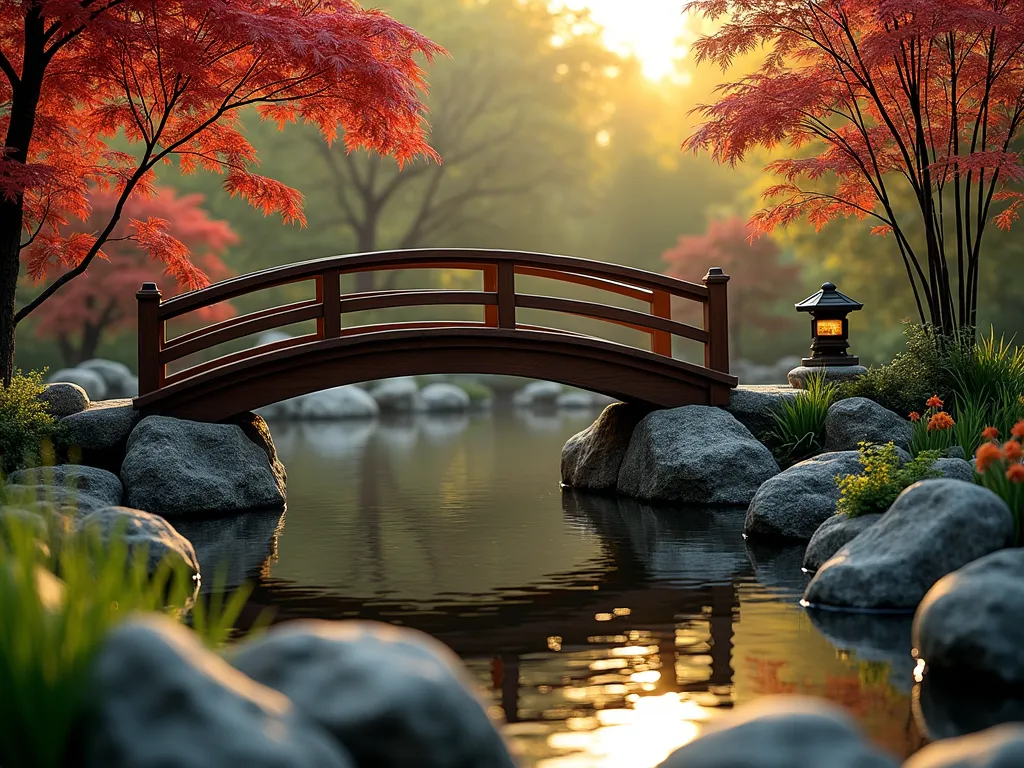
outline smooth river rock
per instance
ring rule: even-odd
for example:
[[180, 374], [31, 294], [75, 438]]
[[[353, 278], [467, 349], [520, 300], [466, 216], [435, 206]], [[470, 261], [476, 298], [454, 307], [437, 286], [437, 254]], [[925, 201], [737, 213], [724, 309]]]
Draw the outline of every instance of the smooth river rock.
[[420, 394], [419, 385], [414, 377], [399, 377], [381, 381], [369, 392], [378, 405], [381, 413], [409, 413], [422, 411], [424, 407]]
[[78, 368], [69, 368], [56, 371], [48, 376], [48, 383], [69, 383], [81, 387], [87, 394], [91, 400], [104, 400], [107, 396], [107, 387], [99, 372]]
[[834, 514], [823, 522], [812, 536], [806, 548], [803, 560], [803, 568], [811, 572], [815, 571], [828, 560], [842, 547], [880, 519], [882, 514], [868, 514], [850, 518], [843, 514]]
[[120, 362], [99, 358], [94, 358], [78, 364], [77, 369], [90, 371], [95, 373], [101, 377], [106, 387], [106, 398], [112, 399], [137, 397], [138, 393], [138, 379], [127, 366]]
[[359, 766], [367, 768], [514, 768], [506, 747], [477, 697], [470, 690], [472, 683], [461, 662], [449, 649], [421, 632], [373, 622], [296, 621], [273, 630], [236, 648], [229, 656], [230, 662], [249, 677], [288, 696], [302, 714], [319, 724], [350, 751]]
[[822, 699], [794, 695], [765, 696], [713, 721], [702, 736], [677, 750], [660, 764], [660, 768], [897, 768], [897, 761], [870, 742], [845, 710]]
[[591, 426], [569, 438], [561, 451], [561, 481], [564, 485], [581, 490], [600, 492], [614, 492], [617, 487], [620, 469], [634, 431], [637, 425], [649, 412], [649, 408], [623, 403], [615, 403], [606, 407]]
[[904, 491], [880, 520], [845, 545], [829, 560], [821, 566], [808, 586], [804, 598], [809, 604], [854, 609], [887, 609], [913, 611], [938, 579], [972, 561], [1011, 544], [1014, 531], [1013, 517], [1005, 503], [991, 491], [973, 484], [945, 478], [919, 482]]
[[48, 412], [53, 416], [59, 419], [84, 411], [90, 404], [89, 394], [79, 385], [68, 382], [48, 383], [42, 392], [38, 395], [38, 399], [43, 402]]
[[350, 758], [321, 728], [299, 713], [287, 697], [250, 679], [215, 654], [203, 648], [194, 632], [161, 615], [146, 615], [127, 621], [110, 632], [94, 661], [88, 699], [93, 715], [85, 736], [84, 765], [88, 768], [275, 768], [355, 768]]
[[908, 451], [913, 434], [912, 424], [906, 417], [889, 410], [870, 399], [861, 397], [855, 397], [838, 401], [829, 408], [826, 418], [826, 431], [825, 450], [831, 452], [838, 451], [857, 450], [859, 442], [882, 444], [892, 442], [898, 447]]
[[69, 455], [82, 463], [119, 473], [125, 454], [128, 438], [141, 416], [134, 408], [131, 400], [108, 400], [91, 404], [86, 410], [64, 418], [60, 423], [64, 431], [63, 441]]
[[461, 413], [467, 411], [470, 407], [471, 403], [469, 395], [461, 388], [453, 384], [444, 382], [436, 382], [426, 386], [419, 392], [425, 410], [430, 413]]
[[982, 732], [929, 744], [913, 755], [903, 764], [903, 768], [1019, 768], [1024, 765], [1024, 723], [1013, 723], [998, 726]]
[[681, 408], [653, 411], [637, 425], [622, 463], [618, 480], [618, 492], [645, 501], [708, 505], [747, 505], [762, 484], [779, 473], [779, 467], [771, 452], [731, 415], [718, 407], [686, 406]]
[[125, 488], [125, 505], [171, 518], [207, 517], [216, 515], [282, 507], [286, 499], [281, 473], [272, 466], [265, 449], [251, 441], [237, 424], [209, 424], [151, 415], [141, 421], [130, 436], [121, 475]]
[[824, 522], [835, 516], [840, 493], [835, 478], [842, 475], [859, 474], [862, 470], [857, 450], [822, 454], [797, 464], [765, 481], [751, 500], [746, 516], [744, 534], [754, 538], [790, 539], [800, 541], [808, 541]]
[[379, 407], [373, 397], [363, 389], [355, 385], [346, 385], [311, 393], [272, 404], [258, 410], [261, 416], [272, 419], [312, 421], [322, 421], [373, 418], [379, 414]]
[[200, 569], [196, 553], [191, 542], [175, 530], [173, 526], [163, 518], [140, 510], [117, 506], [112, 506], [93, 511], [78, 519], [75, 526], [77, 531], [97, 536], [105, 544], [109, 544], [115, 533], [126, 543], [131, 561], [142, 552], [146, 553], [148, 572], [153, 575], [164, 558], [186, 567], [192, 575], [198, 574]]
[[1024, 585], [1024, 549], [1013, 548], [995, 552], [972, 562], [940, 579], [928, 592], [917, 609], [914, 627], [914, 645], [927, 664], [927, 668], [972, 679], [996, 680], [1012, 684], [1024, 683]]

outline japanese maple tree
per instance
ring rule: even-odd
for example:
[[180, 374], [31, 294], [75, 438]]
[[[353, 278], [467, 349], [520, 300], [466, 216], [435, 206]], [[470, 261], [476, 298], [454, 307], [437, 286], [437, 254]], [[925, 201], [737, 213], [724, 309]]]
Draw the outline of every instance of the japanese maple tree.
[[[238, 111], [253, 106], [280, 126], [299, 119], [316, 125], [327, 143], [342, 133], [346, 146], [394, 156], [400, 164], [418, 155], [435, 156], [426, 141], [421, 97], [424, 86], [418, 55], [429, 58], [443, 51], [431, 41], [379, 11], [363, 9], [355, 0], [11, 0], [0, 4], [0, 187], [0, 371], [8, 382], [12, 372], [16, 325], [106, 254], [103, 248], [118, 226], [130, 196], [151, 194], [155, 168], [176, 158], [185, 173], [201, 169], [224, 174], [224, 189], [268, 213], [279, 213], [286, 222], [303, 222], [301, 194], [256, 172], [259, 158], [243, 134]], [[128, 219], [125, 231], [152, 257], [165, 263], [178, 282], [198, 287], [206, 279], [163, 218]], [[88, 219], [90, 187], [111, 190], [116, 198], [107, 220], [88, 232], [65, 230], [69, 218]], [[17, 309], [15, 293], [22, 259], [31, 278], [41, 281], [54, 270], [65, 270], [26, 305]], [[124, 136], [132, 143], [130, 152], [117, 150], [111, 140]]]
[[[730, 334], [734, 357], [742, 357], [742, 332], [746, 327], [774, 333], [792, 327], [795, 317], [789, 306], [784, 315], [778, 311], [779, 298], [791, 295], [795, 284], [799, 285], [800, 269], [796, 264], [782, 262], [779, 246], [770, 237], [752, 239], [753, 228], [738, 217], [711, 221], [705, 234], [680, 236], [675, 246], [661, 254], [670, 275], [698, 283], [710, 264], [722, 267], [731, 278], [729, 285], [730, 303], [738, 310], [730, 314]], [[686, 302], [678, 310], [693, 312], [692, 317], [680, 316], [683, 320], [701, 325], [700, 309], [692, 302]]]
[[[781, 181], [766, 191], [771, 204], [751, 220], [760, 233], [805, 217], [817, 228], [839, 216], [871, 220], [874, 233], [893, 236], [910, 282], [922, 322], [929, 322], [945, 335], [976, 326], [979, 277], [984, 232], [990, 223], [1008, 229], [1017, 217], [1024, 196], [1011, 185], [1024, 179], [1020, 155], [1014, 148], [1024, 117], [1024, 0], [695, 0], [686, 7], [710, 18], [726, 17], [717, 31], [696, 42], [697, 57], [727, 68], [736, 57], [763, 45], [768, 52], [757, 72], [721, 88], [718, 101], [699, 108], [704, 121], [683, 146], [709, 150], [720, 162], [737, 163], [754, 149], [787, 147], [790, 155], [767, 166]], [[906, 192], [915, 199], [914, 214], [899, 216], [894, 201]]]
[[[39, 337], [56, 339], [66, 366], [70, 367], [96, 356], [98, 347], [104, 338], [136, 327], [137, 313], [135, 293], [145, 280], [164, 283], [165, 294], [190, 289], [209, 280], [220, 280], [232, 275], [220, 257], [228, 247], [238, 242], [238, 237], [226, 222], [209, 218], [203, 206], [204, 197], [199, 194], [178, 195], [174, 189], [157, 187], [149, 197], [132, 196], [124, 204], [121, 217], [104, 246], [106, 259], [97, 259], [84, 275], [63, 288], [59, 300], [45, 302], [34, 316], [38, 320], [34, 330]], [[167, 234], [189, 250], [189, 268], [178, 274], [172, 273], [173, 265], [154, 258], [136, 242], [130, 222], [156, 219], [168, 222]], [[84, 232], [97, 231], [111, 219], [120, 196], [114, 190], [96, 191], [89, 196], [91, 215], [87, 221], [71, 228]], [[202, 320], [211, 322], [225, 319], [234, 313], [229, 303], [219, 303], [200, 311]]]

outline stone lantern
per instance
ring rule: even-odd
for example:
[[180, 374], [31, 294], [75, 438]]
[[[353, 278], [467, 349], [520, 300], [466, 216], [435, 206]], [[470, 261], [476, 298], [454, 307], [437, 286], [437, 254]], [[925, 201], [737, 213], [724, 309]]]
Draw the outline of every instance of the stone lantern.
[[802, 365], [789, 373], [788, 377], [791, 385], [798, 388], [803, 388], [809, 375], [824, 373], [826, 380], [837, 381], [853, 379], [867, 371], [859, 362], [858, 358], [849, 354], [849, 332], [848, 313], [863, 309], [863, 304], [838, 291], [833, 283], [826, 281], [818, 292], [795, 305], [796, 311], [809, 313], [811, 317], [811, 355], [802, 359]]

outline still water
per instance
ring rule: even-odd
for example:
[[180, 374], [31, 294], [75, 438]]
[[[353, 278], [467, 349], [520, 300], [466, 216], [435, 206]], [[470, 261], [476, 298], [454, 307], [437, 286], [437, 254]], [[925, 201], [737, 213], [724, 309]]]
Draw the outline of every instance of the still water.
[[741, 537], [743, 510], [656, 509], [631, 502], [563, 492], [559, 486], [559, 458], [564, 440], [592, 422], [597, 412], [543, 413], [508, 410], [491, 414], [348, 423], [271, 424], [276, 444], [289, 473], [288, 513], [226, 522], [211, 538], [236, 565], [233, 578], [258, 580], [246, 616], [270, 607], [278, 620], [302, 617], [375, 619], [422, 629], [443, 641], [465, 660], [524, 767], [644, 768], [655, 765], [724, 710], [770, 693], [799, 692], [826, 697], [849, 709], [875, 741], [902, 758], [925, 742], [919, 692], [914, 690], [909, 620], [809, 616], [797, 603], [806, 578], [800, 571], [801, 549], [750, 549]]

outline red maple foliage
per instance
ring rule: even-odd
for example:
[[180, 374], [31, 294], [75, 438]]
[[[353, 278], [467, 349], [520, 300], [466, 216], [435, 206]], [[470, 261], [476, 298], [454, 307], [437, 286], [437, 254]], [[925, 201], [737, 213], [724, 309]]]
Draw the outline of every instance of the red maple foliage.
[[[667, 274], [691, 281], [699, 281], [709, 264], [720, 266], [731, 277], [729, 285], [730, 304], [737, 310], [730, 313], [730, 335], [733, 357], [742, 357], [742, 330], [752, 328], [774, 333], [792, 326], [794, 319], [793, 311], [777, 312], [779, 297], [791, 294], [795, 283], [799, 284], [800, 269], [797, 265], [780, 261], [781, 250], [771, 238], [752, 238], [754, 229], [737, 217], [724, 220], [713, 220], [703, 235], [679, 237], [676, 245], [662, 254], [662, 259], [668, 265]], [[693, 312], [690, 318], [680, 314], [680, 319], [698, 324], [702, 322], [698, 308], [690, 301], [677, 308], [678, 313]]]
[[[983, 233], [990, 222], [1007, 229], [1017, 217], [1024, 195], [1006, 185], [1024, 179], [1020, 155], [1012, 147], [1024, 121], [1024, 0], [694, 0], [687, 8], [711, 18], [728, 17], [718, 31], [696, 42], [697, 56], [727, 68], [734, 58], [762, 46], [769, 52], [756, 73], [722, 87], [718, 102], [698, 108], [706, 120], [683, 146], [709, 150], [720, 162], [737, 163], [754, 147], [774, 148], [787, 144], [795, 156], [767, 166], [782, 180], [765, 194], [775, 201], [751, 220], [760, 233], [805, 217], [818, 228], [838, 216], [872, 220], [874, 233], [894, 235], [922, 318], [946, 333], [975, 325]], [[898, 217], [894, 198], [906, 190], [918, 202], [913, 216]]]
[[[229, 246], [238, 242], [238, 237], [226, 222], [209, 218], [203, 206], [204, 197], [199, 194], [178, 195], [172, 188], [155, 188], [151, 197], [132, 196], [124, 205], [122, 217], [103, 249], [107, 258], [97, 259], [83, 276], [65, 287], [58, 301], [45, 302], [36, 314], [38, 321], [34, 331], [40, 338], [54, 338], [58, 343], [66, 366], [71, 367], [94, 357], [105, 336], [135, 328], [137, 320], [135, 293], [144, 281], [159, 281], [160, 276], [171, 276], [178, 290], [188, 290], [200, 284], [229, 277], [231, 273], [220, 257]], [[168, 236], [188, 249], [189, 269], [175, 273], [175, 261], [166, 261], [138, 243], [127, 222], [132, 221], [160, 221]], [[79, 230], [96, 231], [110, 220], [119, 197], [113, 190], [95, 190], [89, 197], [91, 216]], [[219, 303], [200, 311], [202, 321], [213, 322], [231, 317], [234, 309], [227, 303]]]
[[[421, 96], [424, 85], [418, 55], [428, 58], [443, 52], [437, 45], [380, 11], [363, 9], [355, 0], [12, 0], [0, 4], [0, 132], [5, 135], [0, 152], [0, 371], [11, 377], [15, 325], [88, 267], [117, 226], [129, 196], [151, 194], [156, 168], [176, 158], [186, 174], [201, 169], [224, 174], [226, 191], [286, 220], [303, 222], [300, 193], [255, 171], [259, 159], [241, 131], [238, 110], [252, 106], [280, 126], [300, 119], [317, 125], [326, 141], [335, 140], [341, 128], [346, 146], [393, 155], [401, 163], [418, 155], [435, 156], [426, 142]], [[198, 286], [204, 278], [189, 258], [187, 249], [158, 218], [128, 219], [127, 228], [138, 245], [167, 264], [175, 276]], [[109, 219], [90, 232], [64, 233], [69, 218], [89, 218], [89, 189], [94, 186], [118, 196]], [[32, 277], [41, 280], [54, 268], [67, 270], [30, 302], [16, 312], [15, 291], [22, 256]], [[132, 142], [132, 152], [117, 151], [110, 141], [120, 135]]]

